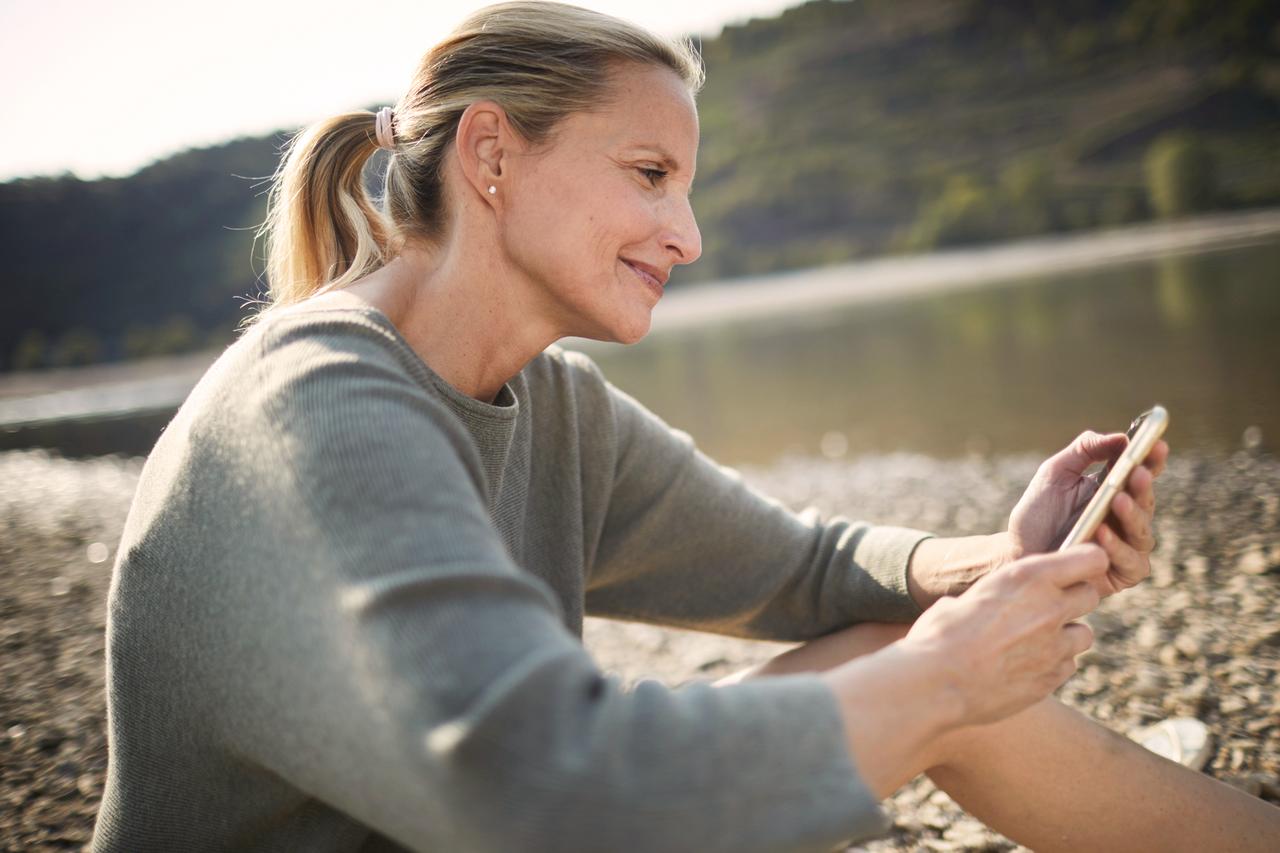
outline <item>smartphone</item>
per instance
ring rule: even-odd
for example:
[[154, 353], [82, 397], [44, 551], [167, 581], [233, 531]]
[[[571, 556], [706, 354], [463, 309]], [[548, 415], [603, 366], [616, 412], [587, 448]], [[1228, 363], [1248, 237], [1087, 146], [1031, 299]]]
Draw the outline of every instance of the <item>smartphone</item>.
[[1061, 545], [1060, 550], [1091, 540], [1098, 527], [1110, 511], [1112, 500], [1123, 489], [1132, 470], [1143, 462], [1168, 425], [1168, 413], [1162, 406], [1156, 405], [1134, 420], [1127, 431], [1128, 445], [1121, 455], [1103, 470], [1101, 484]]

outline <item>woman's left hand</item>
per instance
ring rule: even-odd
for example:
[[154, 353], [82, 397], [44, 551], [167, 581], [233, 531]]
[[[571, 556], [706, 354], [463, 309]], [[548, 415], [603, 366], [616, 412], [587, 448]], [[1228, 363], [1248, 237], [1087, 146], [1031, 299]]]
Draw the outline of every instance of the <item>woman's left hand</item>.
[[[1128, 444], [1123, 432], [1105, 435], [1089, 431], [1080, 435], [1067, 447], [1042, 464], [1010, 516], [1009, 534], [1013, 557], [1055, 550], [1100, 484], [1096, 477], [1084, 475], [1084, 471], [1096, 462], [1109, 462], [1119, 456]], [[1166, 441], [1158, 441], [1143, 464], [1130, 473], [1125, 491], [1119, 493], [1113, 501], [1111, 511], [1093, 538], [1107, 552], [1111, 562], [1108, 572], [1094, 583], [1100, 595], [1108, 596], [1139, 583], [1150, 574], [1150, 554], [1156, 544], [1151, 528], [1155, 504], [1154, 481], [1164, 469], [1169, 451]]]

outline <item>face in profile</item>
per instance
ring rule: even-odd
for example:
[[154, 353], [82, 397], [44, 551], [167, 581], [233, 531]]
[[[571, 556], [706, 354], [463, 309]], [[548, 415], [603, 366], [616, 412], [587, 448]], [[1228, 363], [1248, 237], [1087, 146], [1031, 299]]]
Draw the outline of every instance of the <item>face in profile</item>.
[[512, 263], [526, 276], [561, 334], [626, 343], [638, 341], [649, 329], [652, 310], [674, 265], [692, 263], [701, 254], [701, 241], [688, 198], [694, 174], [699, 132], [695, 104], [680, 78], [667, 68], [626, 64], [613, 72], [609, 102], [595, 111], [570, 114], [557, 127], [548, 144], [520, 158], [517, 180], [511, 182], [500, 238]]

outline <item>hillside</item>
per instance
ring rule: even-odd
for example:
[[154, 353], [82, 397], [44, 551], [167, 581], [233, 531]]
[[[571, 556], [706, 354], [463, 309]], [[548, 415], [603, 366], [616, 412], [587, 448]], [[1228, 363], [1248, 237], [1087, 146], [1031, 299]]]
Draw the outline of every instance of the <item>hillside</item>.
[[[855, 257], [1110, 225], [1204, 210], [1242, 208], [1280, 202], [1280, 24], [1268, 0], [1151, 0], [985, 3], [974, 0], [816, 0], [771, 19], [752, 21], [701, 41], [709, 81], [699, 100], [703, 135], [694, 205], [706, 248], [701, 262], [679, 271], [672, 284], [837, 262]], [[246, 298], [260, 293], [261, 241], [254, 258], [253, 229], [263, 219], [266, 183], [287, 132], [179, 154], [126, 178], [87, 182], [65, 176], [0, 183], [0, 245], [8, 259], [0, 292], [0, 371], [195, 350], [230, 339]]]

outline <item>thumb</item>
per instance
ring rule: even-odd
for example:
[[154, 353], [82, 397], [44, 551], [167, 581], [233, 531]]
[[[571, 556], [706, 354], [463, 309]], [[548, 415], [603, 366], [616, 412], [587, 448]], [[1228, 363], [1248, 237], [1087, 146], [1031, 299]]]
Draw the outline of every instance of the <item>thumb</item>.
[[1119, 456], [1128, 444], [1128, 439], [1124, 433], [1103, 434], [1090, 430], [1082, 433], [1069, 445], [1053, 458], [1054, 468], [1060, 473], [1066, 473], [1079, 477], [1090, 465], [1100, 462], [1110, 462]]

